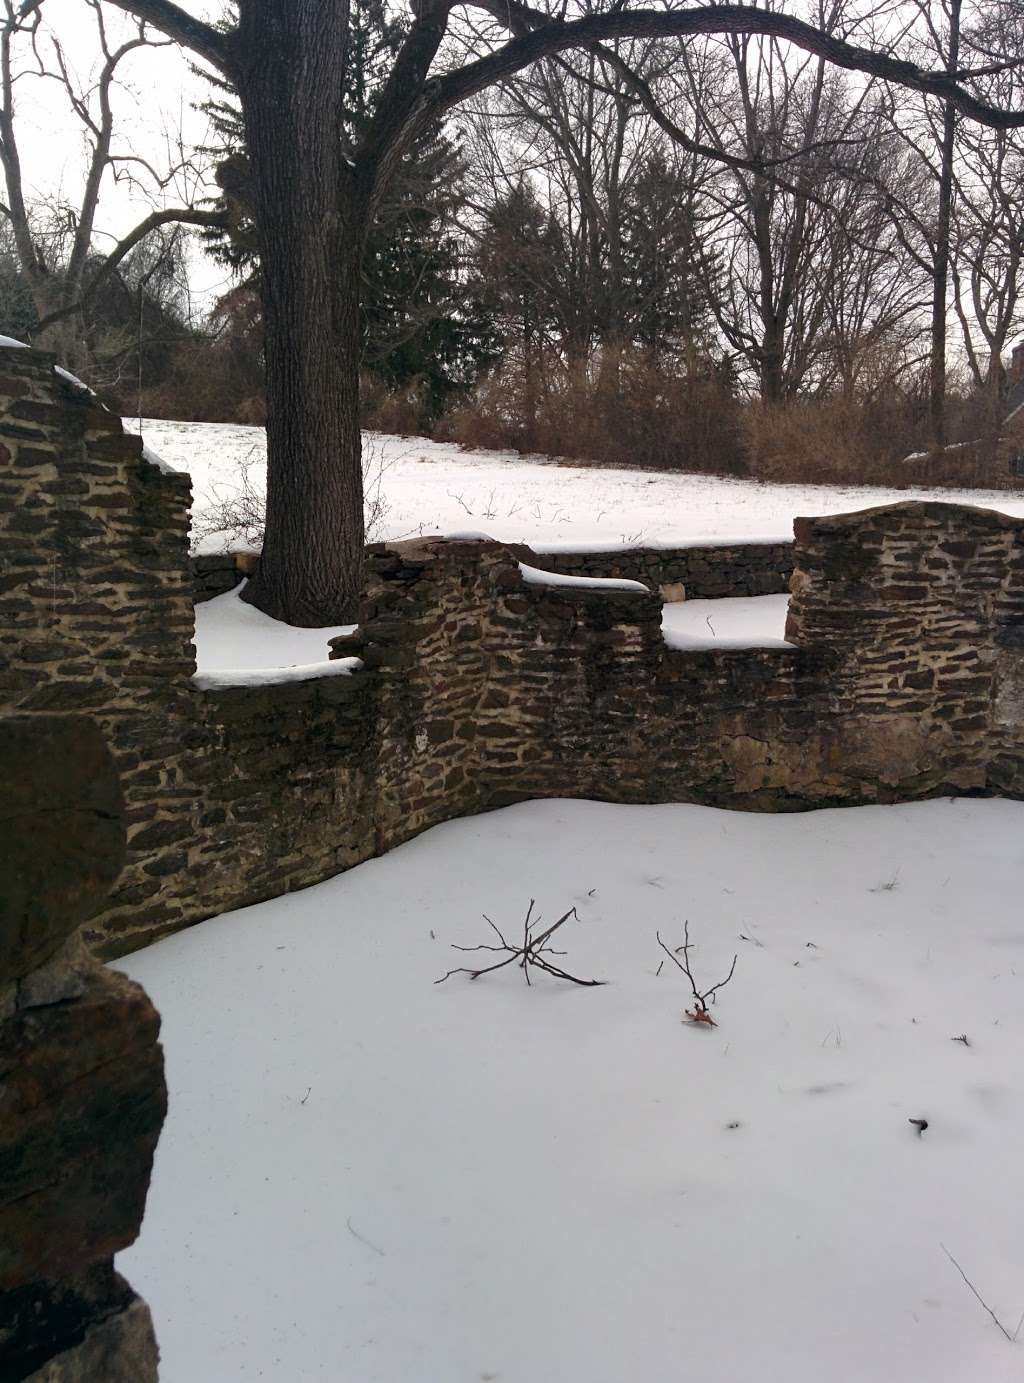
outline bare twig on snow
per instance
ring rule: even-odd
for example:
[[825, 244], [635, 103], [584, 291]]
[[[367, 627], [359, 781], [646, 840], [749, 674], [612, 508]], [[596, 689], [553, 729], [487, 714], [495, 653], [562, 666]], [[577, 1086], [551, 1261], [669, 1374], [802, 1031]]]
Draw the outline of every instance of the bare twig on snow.
[[[699, 991], [691, 971], [688, 954], [691, 945], [688, 932], [688, 920], [684, 924], [684, 944], [673, 952], [664, 942], [660, 936], [660, 932], [656, 932], [658, 943], [673, 962], [686, 976], [690, 983], [694, 999], [694, 1008], [686, 1010], [686, 1016], [691, 1022], [712, 1026], [718, 1026], [707, 1009], [707, 1000], [730, 981], [733, 975], [738, 957], [734, 955], [730, 970], [724, 979], [703, 992]], [[679, 959], [678, 952], [682, 953], [683, 960]]]
[[460, 967], [451, 970], [433, 983], [440, 984], [455, 974], [466, 973], [472, 980], [516, 962], [523, 971], [527, 984], [531, 984], [529, 968], [533, 966], [553, 976], [581, 986], [592, 987], [603, 985], [604, 981], [578, 978], [552, 963], [547, 957], [565, 955], [565, 951], [557, 951], [547, 944], [558, 929], [571, 918], [578, 918], [575, 907], [571, 908], [553, 924], [538, 934], [536, 930], [542, 919], [532, 917], [535, 900], [531, 899], [524, 921], [522, 943], [516, 946], [509, 943], [494, 922], [484, 913], [484, 918], [500, 942], [498, 946], [482, 944], [470, 947], [453, 945], [453, 949], [465, 952], [488, 951], [499, 955], [506, 953], [506, 958], [479, 969]]

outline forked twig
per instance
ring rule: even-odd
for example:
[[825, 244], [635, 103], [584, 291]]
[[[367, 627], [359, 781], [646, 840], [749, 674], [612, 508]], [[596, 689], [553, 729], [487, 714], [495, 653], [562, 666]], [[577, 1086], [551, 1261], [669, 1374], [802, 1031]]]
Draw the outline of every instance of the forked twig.
[[578, 919], [575, 907], [571, 908], [554, 923], [537, 935], [536, 930], [541, 921], [540, 917], [533, 919], [535, 900], [531, 899], [524, 919], [522, 944], [517, 946], [510, 944], [495, 923], [484, 913], [484, 919], [495, 933], [500, 945], [461, 946], [454, 944], [452, 948], [464, 952], [488, 951], [497, 954], [506, 954], [506, 958], [481, 968], [458, 967], [450, 970], [433, 983], [440, 984], [455, 974], [466, 973], [473, 980], [516, 962], [522, 970], [527, 984], [531, 985], [529, 969], [532, 965], [553, 976], [581, 986], [592, 987], [603, 985], [604, 981], [579, 978], [555, 965], [546, 956], [564, 956], [566, 952], [557, 950], [547, 943], [558, 929], [571, 918]]
[[[734, 955], [730, 970], [724, 979], [703, 992], [699, 991], [691, 970], [688, 955], [690, 944], [688, 930], [688, 921], [684, 921], [684, 945], [674, 951], [666, 945], [656, 930], [657, 942], [673, 962], [686, 976], [690, 983], [694, 999], [694, 1009], [686, 1011], [686, 1016], [691, 1022], [704, 1024], [708, 1026], [718, 1026], [707, 1008], [707, 1000], [728, 983], [733, 976], [738, 957]], [[681, 950], [683, 959], [678, 958]]]

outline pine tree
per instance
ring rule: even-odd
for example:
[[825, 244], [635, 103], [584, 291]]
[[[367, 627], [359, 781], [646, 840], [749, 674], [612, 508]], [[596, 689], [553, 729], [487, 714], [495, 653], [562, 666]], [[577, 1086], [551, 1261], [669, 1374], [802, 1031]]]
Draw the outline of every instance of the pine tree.
[[633, 342], [650, 353], [654, 360], [686, 364], [692, 372], [699, 360], [707, 360], [712, 332], [710, 308], [697, 272], [698, 256], [707, 254], [695, 230], [691, 202], [693, 189], [669, 164], [661, 150], [653, 152], [631, 191], [623, 216], [623, 263], [627, 301], [626, 316]]
[[[468, 389], [497, 355], [498, 338], [490, 317], [469, 284], [456, 218], [464, 197], [465, 168], [457, 145], [438, 122], [424, 130], [399, 162], [371, 227], [364, 259], [361, 321], [363, 368], [391, 389], [418, 388], [426, 424], [443, 412], [452, 395]], [[236, 272], [254, 281], [258, 266], [252, 219], [248, 209], [248, 164], [239, 112], [227, 84], [219, 81], [220, 95], [205, 106], [219, 138], [217, 178], [222, 190], [220, 209], [228, 213], [230, 232], [210, 231], [206, 237], [211, 252]], [[383, 79], [404, 37], [407, 22], [391, 17], [383, 0], [354, 0], [350, 13], [349, 41], [344, 79], [346, 122], [340, 134], [344, 147], [353, 147], [371, 118]]]

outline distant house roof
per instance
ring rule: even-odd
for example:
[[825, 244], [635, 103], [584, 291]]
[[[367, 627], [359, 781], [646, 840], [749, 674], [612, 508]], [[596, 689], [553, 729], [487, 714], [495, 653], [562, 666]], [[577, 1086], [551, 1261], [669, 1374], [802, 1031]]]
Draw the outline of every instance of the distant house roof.
[[1007, 393], [1006, 404], [1006, 422], [1024, 406], [1024, 375], [1010, 382]]
[[1024, 405], [1024, 341], [1020, 341], [1014, 348], [1011, 359], [1011, 363], [1007, 376], [1006, 412], [1004, 421], [1009, 421]]

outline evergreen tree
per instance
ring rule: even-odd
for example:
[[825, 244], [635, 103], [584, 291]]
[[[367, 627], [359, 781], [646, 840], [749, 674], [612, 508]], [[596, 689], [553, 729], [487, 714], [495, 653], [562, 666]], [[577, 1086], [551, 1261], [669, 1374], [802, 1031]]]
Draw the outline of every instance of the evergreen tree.
[[627, 305], [625, 314], [633, 343], [645, 349], [655, 360], [689, 365], [691, 370], [708, 357], [712, 331], [710, 308], [697, 272], [698, 256], [709, 253], [700, 246], [692, 211], [692, 186], [671, 167], [660, 149], [651, 154], [633, 187], [623, 212], [623, 268]]
[[476, 268], [483, 303], [496, 316], [505, 350], [523, 354], [524, 359], [543, 352], [550, 345], [562, 346], [567, 305], [572, 296], [572, 284], [566, 270], [569, 258], [561, 228], [542, 205], [528, 182], [523, 178], [506, 196], [498, 199], [485, 211], [477, 245]]
[[[442, 412], [453, 394], [470, 388], [484, 368], [497, 357], [498, 338], [488, 314], [469, 284], [456, 217], [464, 201], [465, 168], [457, 146], [438, 121], [424, 130], [404, 154], [391, 179], [371, 227], [364, 258], [361, 321], [364, 368], [391, 389], [418, 387], [427, 423]], [[212, 253], [251, 282], [259, 271], [248, 194], [248, 165], [239, 113], [227, 83], [216, 81], [221, 94], [205, 106], [219, 138], [217, 179], [222, 189], [220, 208], [228, 213], [230, 232], [210, 231], [205, 237]], [[372, 117], [382, 82], [406, 33], [407, 23], [390, 15], [385, 0], [353, 0], [344, 84], [345, 127], [339, 132], [344, 147], [353, 148]]]

